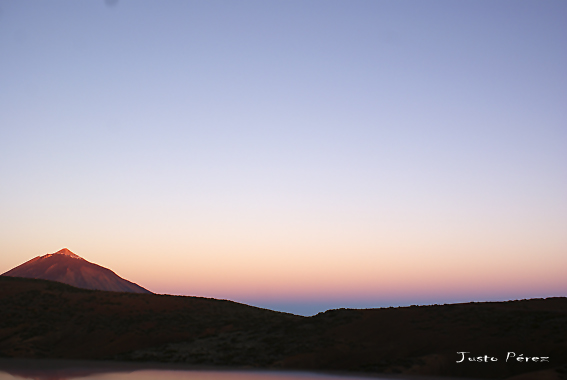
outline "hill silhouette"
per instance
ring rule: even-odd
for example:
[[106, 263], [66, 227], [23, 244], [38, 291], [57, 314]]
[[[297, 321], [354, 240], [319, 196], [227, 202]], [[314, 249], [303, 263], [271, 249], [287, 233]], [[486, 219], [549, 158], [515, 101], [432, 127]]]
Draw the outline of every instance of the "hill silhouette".
[[2, 276], [20, 277], [42, 279], [60, 282], [80, 288], [122, 292], [145, 293], [151, 293], [150, 291], [134, 283], [120, 277], [111, 270], [96, 264], [89, 262], [65, 248], [55, 253], [36, 257], [6, 272]]
[[[539, 378], [560, 379], [567, 371], [567, 299], [563, 298], [356, 310], [343, 309], [327, 311], [312, 317], [305, 317], [258, 308], [230, 301], [193, 297], [99, 291], [81, 289], [56, 282], [2, 276], [0, 284], [0, 356], [15, 358], [101, 359], [127, 361], [179, 363], [214, 366], [327, 370], [486, 378]], [[487, 355], [497, 358], [495, 362], [457, 362], [464, 350], [476, 357]], [[508, 352], [531, 357], [550, 358], [544, 362], [505, 361]]]

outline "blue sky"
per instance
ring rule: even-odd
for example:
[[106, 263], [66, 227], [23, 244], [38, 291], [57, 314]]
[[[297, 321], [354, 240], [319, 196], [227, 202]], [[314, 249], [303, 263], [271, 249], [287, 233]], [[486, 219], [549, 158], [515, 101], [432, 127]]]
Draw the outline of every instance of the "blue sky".
[[[120, 1], [111, 6], [103, 1], [0, 1], [0, 272], [36, 256], [66, 248], [156, 292], [229, 298], [301, 312], [289, 305], [299, 298], [304, 303], [324, 301], [339, 307], [353, 299], [365, 306], [418, 300], [480, 299], [564, 295], [567, 285], [558, 269], [567, 265], [567, 70], [567, 3], [560, 1]], [[455, 288], [455, 294], [444, 294], [446, 287]]]

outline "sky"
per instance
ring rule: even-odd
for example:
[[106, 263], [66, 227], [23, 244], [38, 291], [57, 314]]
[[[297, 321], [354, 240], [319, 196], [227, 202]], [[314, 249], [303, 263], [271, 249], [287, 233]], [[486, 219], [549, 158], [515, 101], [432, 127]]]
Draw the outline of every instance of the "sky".
[[62, 1], [0, 0], [0, 273], [35, 257], [65, 248], [157, 293], [214, 297], [304, 315], [341, 307], [361, 308], [567, 296], [567, 1], [435, 1], [316, 1], [186, 1], [108, 0]]

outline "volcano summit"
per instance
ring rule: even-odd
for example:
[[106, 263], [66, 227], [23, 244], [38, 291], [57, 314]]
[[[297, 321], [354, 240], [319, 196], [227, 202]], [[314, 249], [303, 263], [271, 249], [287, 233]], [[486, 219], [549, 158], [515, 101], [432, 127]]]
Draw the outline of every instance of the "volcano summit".
[[54, 253], [36, 257], [6, 272], [1, 276], [20, 277], [50, 280], [60, 282], [80, 288], [110, 291], [138, 293], [152, 293], [141, 286], [126, 280], [117, 275], [111, 270], [85, 260], [72, 252], [65, 247], [59, 251]]

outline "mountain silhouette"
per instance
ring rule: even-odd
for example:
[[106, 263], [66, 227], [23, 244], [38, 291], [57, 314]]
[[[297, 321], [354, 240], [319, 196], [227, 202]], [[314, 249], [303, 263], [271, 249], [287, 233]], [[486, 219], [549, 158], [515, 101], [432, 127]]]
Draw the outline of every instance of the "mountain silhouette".
[[86, 289], [138, 293], [151, 293], [150, 291], [134, 283], [122, 278], [109, 269], [90, 262], [75, 254], [66, 248], [64, 248], [59, 251], [54, 253], [36, 257], [2, 274], [2, 276], [19, 277], [41, 279], [55, 281]]
[[[83, 289], [47, 280], [0, 276], [0, 370], [21, 377], [49, 380], [72, 378], [85, 375], [75, 372], [67, 376], [58, 370], [58, 362], [74, 371], [84, 368], [82, 360], [94, 360], [92, 367], [129, 364], [166, 369], [178, 369], [219, 368], [339, 372], [393, 379], [438, 380], [445, 376], [449, 379], [565, 380], [567, 371], [567, 297], [501, 302], [488, 302], [372, 309], [346, 309], [330, 310], [311, 317], [305, 317], [263, 309], [231, 301], [200, 297], [126, 293]], [[51, 370], [42, 377], [32, 372], [31, 358], [41, 359], [36, 365]], [[506, 360], [508, 353], [537, 360]], [[476, 361], [485, 355], [499, 360], [489, 362]], [[469, 360], [458, 362], [463, 356], [459, 352], [466, 352]]]

